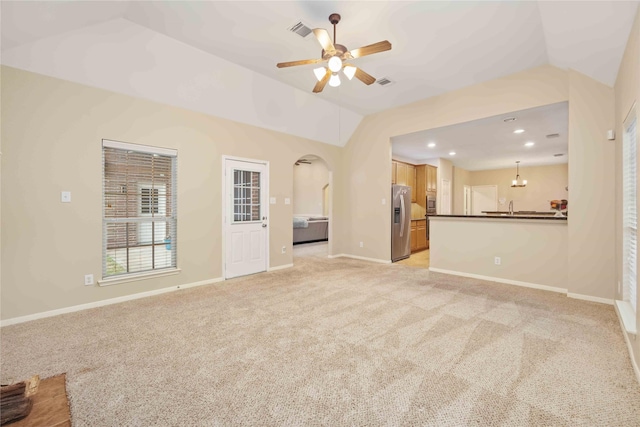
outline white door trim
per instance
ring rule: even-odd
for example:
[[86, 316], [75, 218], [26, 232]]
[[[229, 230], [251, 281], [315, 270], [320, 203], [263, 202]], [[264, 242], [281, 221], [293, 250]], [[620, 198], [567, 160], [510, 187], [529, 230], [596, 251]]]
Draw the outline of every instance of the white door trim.
[[[271, 223], [270, 207], [269, 178], [269, 161], [259, 160], [226, 155], [221, 155], [221, 162], [222, 201], [221, 206], [222, 211], [221, 220], [221, 277], [226, 279], [226, 253], [227, 245], [226, 238], [227, 214], [229, 211], [227, 206], [228, 198], [228, 188], [226, 178], [226, 164], [227, 160], [265, 165], [267, 172], [264, 178], [264, 205], [267, 218], [267, 224]], [[266, 232], [265, 243], [266, 271], [268, 271], [270, 266], [270, 226], [268, 226]]]

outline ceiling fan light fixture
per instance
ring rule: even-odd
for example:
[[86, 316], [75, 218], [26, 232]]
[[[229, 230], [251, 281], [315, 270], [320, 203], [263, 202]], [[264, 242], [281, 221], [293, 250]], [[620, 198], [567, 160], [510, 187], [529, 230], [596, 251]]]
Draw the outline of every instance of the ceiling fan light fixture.
[[337, 73], [335, 72], [334, 72], [331, 77], [329, 81], [329, 85], [332, 87], [336, 87], [340, 86], [341, 82], [339, 77]]
[[343, 71], [346, 76], [351, 81], [355, 74], [357, 69], [356, 67], [347, 65], [347, 66], [344, 67]]
[[318, 81], [321, 81], [324, 77], [326, 73], [326, 68], [324, 67], [318, 67], [320, 68], [316, 68], [313, 70], [314, 74]]
[[334, 74], [342, 69], [342, 60], [337, 56], [332, 56], [328, 61], [328, 67]]

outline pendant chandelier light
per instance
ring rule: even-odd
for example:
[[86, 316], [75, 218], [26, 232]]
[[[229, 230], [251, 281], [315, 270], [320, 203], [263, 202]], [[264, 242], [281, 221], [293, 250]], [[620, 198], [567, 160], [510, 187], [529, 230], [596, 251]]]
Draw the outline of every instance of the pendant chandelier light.
[[527, 180], [522, 180], [520, 179], [519, 170], [519, 165], [520, 161], [516, 161], [516, 179], [513, 180], [512, 183], [511, 187], [525, 187], [527, 184]]

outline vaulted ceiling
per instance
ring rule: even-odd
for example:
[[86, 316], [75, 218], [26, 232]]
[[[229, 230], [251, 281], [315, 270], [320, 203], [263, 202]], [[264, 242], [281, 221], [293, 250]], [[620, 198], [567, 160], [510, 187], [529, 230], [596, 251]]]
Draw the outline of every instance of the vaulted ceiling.
[[366, 86], [358, 80], [346, 81], [338, 88], [327, 87], [322, 93], [314, 95], [363, 115], [380, 111], [544, 64], [574, 69], [608, 85], [613, 85], [639, 1], [291, 1], [183, 1], [85, 1], [2, 2], [2, 51], [7, 50], [45, 38], [114, 19], [122, 18], [273, 79], [310, 93], [316, 81], [312, 71], [313, 65], [279, 69], [274, 65], [279, 62], [320, 57], [321, 48], [312, 34], [304, 38], [287, 29], [300, 21], [311, 28], [332, 29], [327, 17], [334, 12], [341, 13], [342, 20], [337, 27], [337, 41], [351, 49], [383, 40], [390, 40], [393, 50], [357, 59], [354, 63], [378, 79], [386, 77], [395, 83], [383, 87], [377, 84]]
[[[171, 105], [335, 145], [344, 145], [365, 115], [381, 111], [546, 64], [581, 72], [607, 85], [613, 86], [640, 1], [189, 1], [4, 1], [0, 2], [2, 64]], [[343, 16], [336, 29], [337, 42], [352, 49], [388, 39], [393, 49], [353, 60], [354, 64], [378, 79], [387, 78], [394, 83], [385, 86], [345, 80], [336, 88], [327, 86], [320, 94], [311, 93], [316, 81], [312, 65], [277, 69], [276, 63], [321, 57], [321, 47], [312, 33], [304, 38], [288, 29], [297, 23], [333, 31], [327, 17], [334, 12]], [[433, 130], [393, 138], [394, 152], [416, 161], [431, 155], [450, 158], [448, 152], [462, 146], [451, 139], [477, 124], [456, 128]], [[451, 159], [469, 169], [511, 167], [513, 163], [499, 147], [508, 142], [497, 137], [504, 123], [499, 119], [490, 131], [491, 118], [481, 124], [489, 136], [475, 146], [470, 142]], [[566, 126], [566, 110], [562, 115], [553, 109], [532, 115], [527, 130], [540, 129], [532, 155], [545, 145], [547, 158], [566, 150], [566, 133], [552, 143], [541, 136]], [[438, 138], [438, 150], [425, 150], [425, 144]], [[463, 163], [484, 156], [482, 164]], [[531, 158], [531, 163], [542, 164], [546, 161]], [[556, 123], [563, 116], [564, 124]]]

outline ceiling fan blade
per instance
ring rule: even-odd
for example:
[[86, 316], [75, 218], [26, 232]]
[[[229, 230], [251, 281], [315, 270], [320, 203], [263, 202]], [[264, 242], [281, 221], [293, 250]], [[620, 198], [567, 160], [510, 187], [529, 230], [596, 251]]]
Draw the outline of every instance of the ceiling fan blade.
[[314, 34], [324, 50], [326, 54], [328, 54], [331, 56], [335, 55], [336, 51], [328, 31], [324, 29], [317, 28], [312, 30]]
[[318, 93], [322, 91], [329, 80], [331, 76], [331, 72], [328, 68], [327, 71], [323, 79], [317, 82], [313, 90], [313, 93]]
[[376, 81], [374, 77], [360, 69], [361, 68], [356, 68], [355, 77], [367, 85], [370, 85]]
[[322, 59], [308, 59], [306, 60], [302, 60], [286, 62], [278, 63], [277, 66], [279, 68], [289, 67], [303, 65], [314, 64], [325, 61]]
[[392, 46], [391, 43], [386, 40], [379, 42], [373, 44], [358, 48], [350, 51], [349, 54], [353, 59], [373, 54], [389, 50], [391, 50]]

